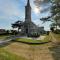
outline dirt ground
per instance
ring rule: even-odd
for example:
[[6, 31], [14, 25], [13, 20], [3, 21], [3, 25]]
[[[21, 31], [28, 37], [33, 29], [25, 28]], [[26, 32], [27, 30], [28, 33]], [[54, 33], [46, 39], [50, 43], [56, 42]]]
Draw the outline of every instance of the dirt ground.
[[16, 54], [16, 55], [24, 57], [28, 60], [60, 60], [60, 46], [52, 45], [54, 44], [50, 43], [39, 45], [31, 45], [20, 43], [14, 42], [16, 43], [13, 43], [3, 48], [10, 52]]

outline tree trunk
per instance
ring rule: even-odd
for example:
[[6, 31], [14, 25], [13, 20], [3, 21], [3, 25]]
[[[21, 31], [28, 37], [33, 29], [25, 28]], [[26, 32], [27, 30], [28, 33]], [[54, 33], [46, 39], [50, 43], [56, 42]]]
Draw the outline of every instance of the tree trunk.
[[57, 19], [56, 21], [56, 31], [57, 29]]

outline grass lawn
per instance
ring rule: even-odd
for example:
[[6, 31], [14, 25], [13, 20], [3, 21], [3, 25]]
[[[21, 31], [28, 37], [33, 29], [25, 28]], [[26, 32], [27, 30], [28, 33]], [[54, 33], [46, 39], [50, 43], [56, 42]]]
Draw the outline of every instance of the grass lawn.
[[18, 41], [22, 42], [31, 43], [40, 43], [49, 42], [51, 40], [47, 39], [50, 37], [46, 36], [47, 37], [43, 39], [45, 40], [36, 40], [23, 38], [17, 38], [16, 41], [20, 42]]
[[7, 52], [5, 49], [1, 48], [0, 49], [0, 60], [27, 60], [25, 58], [18, 56], [12, 53]]
[[8, 35], [0, 35], [0, 40], [4, 40], [8, 38], [10, 36]]
[[52, 33], [57, 40], [60, 40], [60, 34], [58, 34]]

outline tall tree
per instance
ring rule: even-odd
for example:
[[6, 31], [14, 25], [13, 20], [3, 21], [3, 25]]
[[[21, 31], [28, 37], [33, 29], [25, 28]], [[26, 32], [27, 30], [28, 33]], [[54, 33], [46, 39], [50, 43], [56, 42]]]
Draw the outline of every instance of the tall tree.
[[19, 32], [19, 28], [20, 30], [23, 25], [23, 22], [21, 21], [17, 21], [13, 24], [12, 25], [13, 28], [18, 28], [18, 32]]
[[56, 28], [57, 30], [57, 26], [60, 25], [60, 22], [57, 21], [60, 21], [60, 0], [52, 0], [52, 4], [51, 11], [53, 18], [56, 23]]
[[50, 18], [52, 17], [50, 16], [46, 16], [48, 17], [44, 17], [39, 20], [43, 21], [43, 23], [48, 22], [46, 21], [51, 21], [52, 22]]

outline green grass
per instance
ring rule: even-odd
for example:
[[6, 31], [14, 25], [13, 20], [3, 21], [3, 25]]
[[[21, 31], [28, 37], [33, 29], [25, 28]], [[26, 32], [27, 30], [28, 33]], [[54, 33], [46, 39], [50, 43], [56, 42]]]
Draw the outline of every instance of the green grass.
[[8, 35], [0, 35], [0, 40], [4, 40], [10, 36]]
[[0, 49], [0, 60], [28, 60], [24, 58], [11, 53], [6, 51], [5, 49], [1, 48]]
[[60, 34], [58, 34], [52, 33], [57, 40], [60, 40]]
[[48, 37], [47, 37], [43, 40], [36, 40], [23, 38], [17, 38], [16, 41], [17, 41], [20, 42], [18, 41], [22, 42], [33, 43], [40, 43], [49, 42]]

